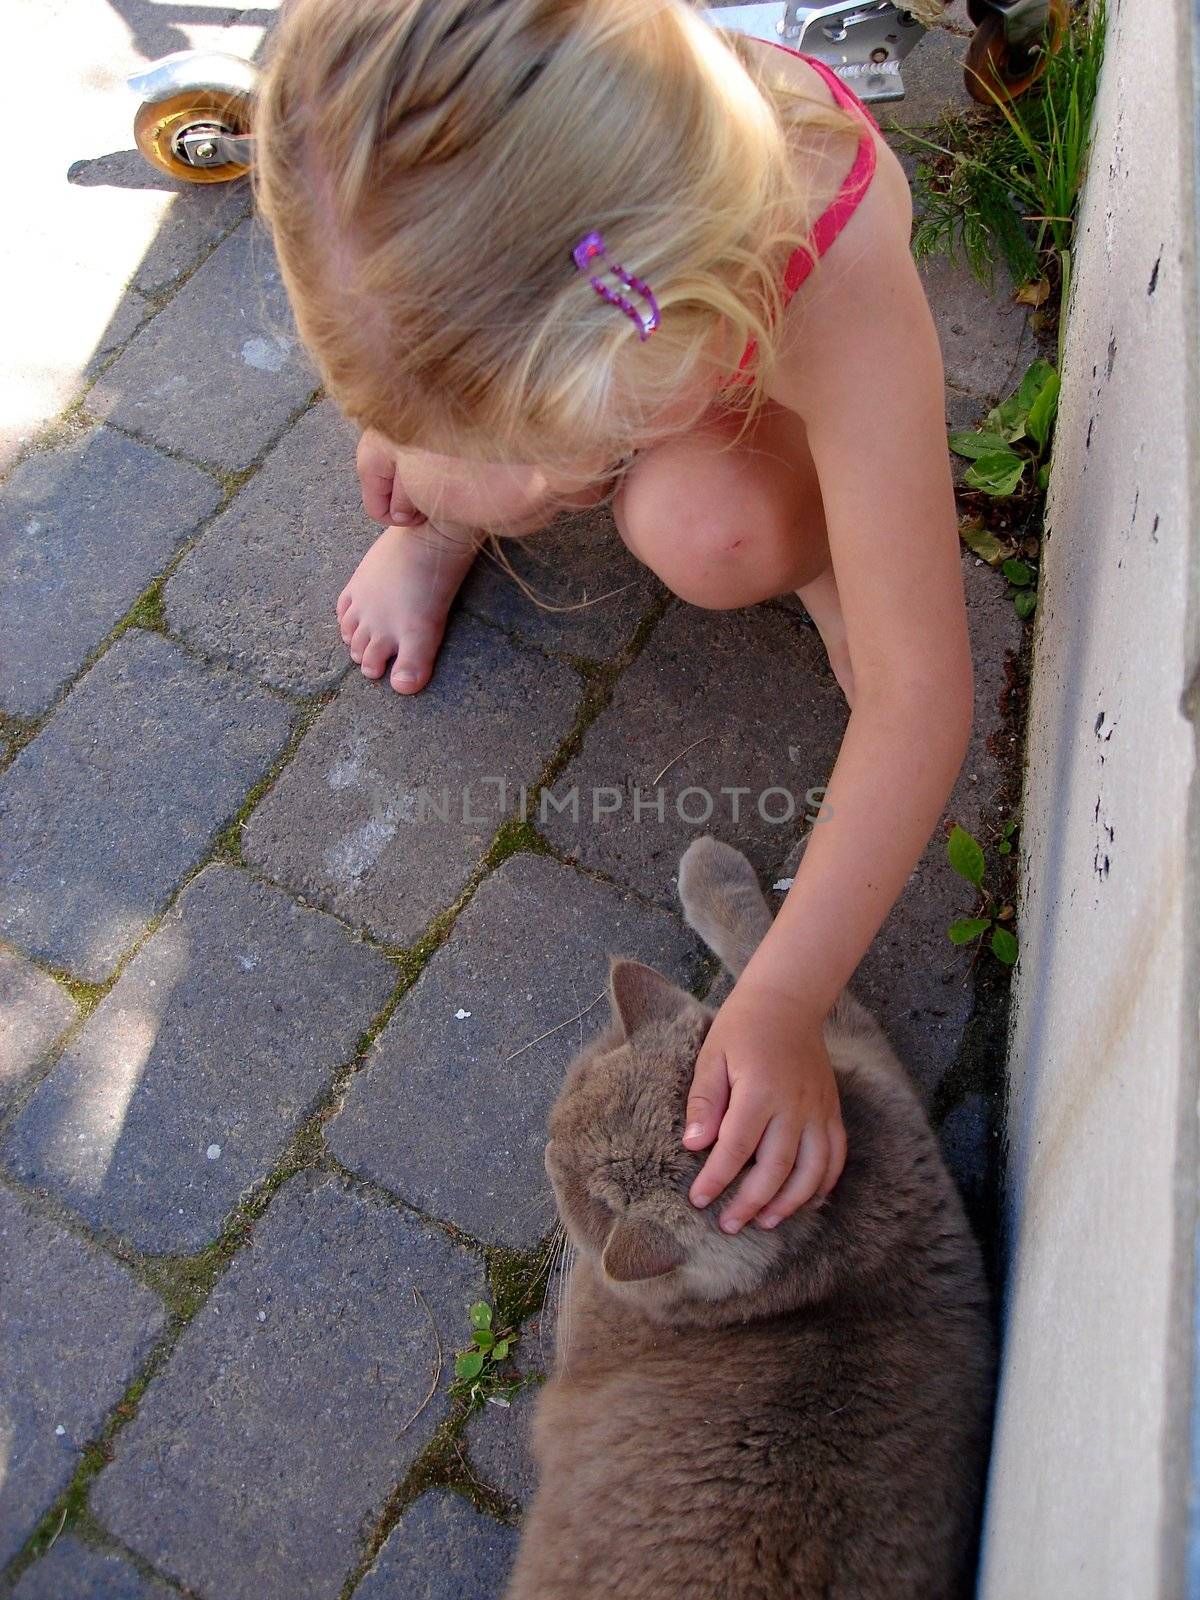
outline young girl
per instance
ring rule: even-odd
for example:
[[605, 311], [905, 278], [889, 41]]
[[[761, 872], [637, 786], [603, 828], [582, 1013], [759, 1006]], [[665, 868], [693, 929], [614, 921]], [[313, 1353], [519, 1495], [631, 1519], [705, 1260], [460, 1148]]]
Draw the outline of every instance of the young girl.
[[695, 1068], [684, 1143], [709, 1153], [690, 1194], [705, 1206], [749, 1168], [720, 1215], [722, 1227], [771, 1226], [838, 1181], [846, 1146], [821, 1024], [905, 883], [939, 817], [965, 753], [972, 708], [971, 673], [937, 334], [910, 253], [911, 201], [905, 176], [866, 110], [826, 67], [779, 46], [717, 34], [682, 0], [290, 0], [279, 26], [257, 120], [259, 186], [301, 333], [343, 409], [365, 428], [357, 457], [366, 512], [387, 526], [336, 602], [342, 636], [363, 673], [412, 694], [429, 680], [450, 604], [485, 534], [533, 532], [565, 507], [593, 504], [608, 495], [623, 542], [681, 598], [706, 608], [743, 607], [794, 589], [812, 614], [853, 711], [826, 795], [831, 820], [813, 833], [780, 916], [717, 1015]]

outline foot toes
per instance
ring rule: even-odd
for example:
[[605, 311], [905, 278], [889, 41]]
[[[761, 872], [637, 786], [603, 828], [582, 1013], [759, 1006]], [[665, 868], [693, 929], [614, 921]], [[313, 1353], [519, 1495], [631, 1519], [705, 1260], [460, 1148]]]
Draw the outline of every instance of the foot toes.
[[444, 628], [443, 624], [436, 626], [432, 625], [410, 629], [401, 635], [396, 650], [396, 660], [393, 666], [390, 681], [395, 692], [405, 694], [417, 693], [429, 682], [438, 650], [441, 644]]
[[391, 685], [396, 692], [403, 694], [416, 693], [425, 686], [432, 674], [430, 667], [420, 668], [408, 663], [394, 667], [390, 680]]
[[383, 633], [372, 638], [361, 659], [360, 665], [363, 676], [374, 679], [382, 676], [389, 660], [396, 652], [395, 640]]
[[361, 663], [366, 652], [372, 640], [372, 634], [370, 629], [365, 623], [361, 623], [355, 630], [349, 644], [351, 658], [356, 664]]
[[351, 605], [342, 613], [339, 624], [339, 629], [343, 642], [349, 646], [359, 623], [356, 609]]
[[346, 587], [337, 598], [335, 610], [339, 622], [346, 611], [352, 603], [352, 596], [349, 587]]

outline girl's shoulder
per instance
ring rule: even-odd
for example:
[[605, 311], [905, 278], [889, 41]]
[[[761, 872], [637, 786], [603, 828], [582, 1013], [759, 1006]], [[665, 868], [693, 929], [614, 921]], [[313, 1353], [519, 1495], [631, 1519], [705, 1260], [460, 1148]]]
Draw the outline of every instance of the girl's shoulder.
[[[767, 380], [767, 396], [793, 407], [799, 373], [791, 368], [808, 366], [806, 388], [820, 377], [810, 366], [816, 346], [837, 349], [837, 329], [865, 331], [879, 316], [887, 317], [887, 286], [911, 273], [912, 194], [902, 165], [879, 131], [863, 119], [862, 130], [874, 143], [874, 173], [861, 199], [824, 253], [817, 269], [805, 277], [784, 312], [784, 339], [777, 371]], [[849, 141], [837, 141], [831, 149], [806, 151], [796, 157], [804, 163], [803, 177], [814, 196], [814, 215], [820, 215], [836, 198], [856, 159], [858, 147], [847, 149]], [[763, 51], [770, 51], [803, 92], [833, 105], [833, 94], [823, 77], [802, 58], [786, 55], [764, 41], [755, 41]], [[813, 341], [816, 324], [826, 337]]]
[[[870, 245], [889, 246], [900, 236], [906, 249], [912, 227], [912, 195], [904, 169], [878, 127], [862, 118], [861, 138], [871, 139], [875, 154], [875, 171], [852, 216], [822, 259], [831, 262], [844, 240], [855, 253]], [[817, 139], [794, 153], [808, 191], [813, 197], [813, 215], [818, 216], [836, 201], [858, 155], [858, 147], [840, 139]], [[825, 106], [835, 106], [834, 95], [820, 73], [800, 56], [780, 50], [759, 37], [749, 41], [756, 50], [770, 51], [771, 66], [785, 73], [805, 96]], [[819, 271], [810, 278], [823, 277]]]

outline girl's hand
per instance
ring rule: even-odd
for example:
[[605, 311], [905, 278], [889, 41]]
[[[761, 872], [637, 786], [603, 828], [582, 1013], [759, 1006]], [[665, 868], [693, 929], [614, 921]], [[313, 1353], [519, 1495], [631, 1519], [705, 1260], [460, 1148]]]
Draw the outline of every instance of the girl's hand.
[[751, 1219], [770, 1229], [815, 1195], [827, 1196], [840, 1176], [847, 1152], [836, 1084], [822, 1036], [821, 1018], [792, 995], [758, 985], [736, 985], [715, 1018], [697, 1061], [687, 1107], [685, 1147], [699, 1151], [717, 1141], [688, 1195], [695, 1206], [704, 1206], [721, 1193], [754, 1157], [734, 1196], [721, 1212], [720, 1227], [733, 1234]]
[[403, 526], [416, 526], [426, 521], [426, 517], [415, 505], [405, 490], [397, 471], [397, 452], [395, 446], [375, 430], [367, 430], [362, 434], [357, 448], [356, 461], [364, 509], [369, 518], [384, 525]]

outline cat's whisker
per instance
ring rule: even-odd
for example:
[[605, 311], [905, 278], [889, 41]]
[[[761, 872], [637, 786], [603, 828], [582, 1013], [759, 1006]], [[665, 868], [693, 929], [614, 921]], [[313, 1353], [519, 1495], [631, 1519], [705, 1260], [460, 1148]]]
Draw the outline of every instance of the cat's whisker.
[[558, 1359], [565, 1362], [568, 1357], [571, 1341], [573, 1300], [573, 1273], [575, 1249], [569, 1237], [564, 1230], [559, 1279], [560, 1285], [560, 1308], [557, 1323], [557, 1347]]
[[554, 1202], [553, 1191], [547, 1188], [535, 1192], [515, 1207], [512, 1213], [512, 1221], [522, 1221], [538, 1206], [553, 1206]]

